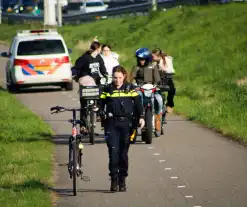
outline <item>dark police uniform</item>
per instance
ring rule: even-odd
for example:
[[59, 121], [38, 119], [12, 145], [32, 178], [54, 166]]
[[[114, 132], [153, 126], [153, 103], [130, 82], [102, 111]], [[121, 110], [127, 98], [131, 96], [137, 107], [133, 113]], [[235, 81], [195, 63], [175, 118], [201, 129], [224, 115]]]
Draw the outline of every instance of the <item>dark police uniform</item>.
[[107, 143], [109, 154], [109, 167], [110, 175], [112, 179], [112, 185], [111, 190], [116, 191], [117, 186], [115, 186], [118, 179], [119, 183], [119, 190], [122, 191], [126, 190], [125, 179], [128, 175], [128, 151], [130, 143], [129, 133], [131, 128], [133, 112], [139, 118], [143, 117], [143, 109], [141, 106], [141, 102], [139, 94], [134, 90], [134, 85], [124, 83], [118, 90], [113, 83], [108, 85], [104, 88], [102, 93], [100, 97], [100, 110], [103, 111], [106, 105], [106, 119], [104, 124], [105, 128], [106, 143]]

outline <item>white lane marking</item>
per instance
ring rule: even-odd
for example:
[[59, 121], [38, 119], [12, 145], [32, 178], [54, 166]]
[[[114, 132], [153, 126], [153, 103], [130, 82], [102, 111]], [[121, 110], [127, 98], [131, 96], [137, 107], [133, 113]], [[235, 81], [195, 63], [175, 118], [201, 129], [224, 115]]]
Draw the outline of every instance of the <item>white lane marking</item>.
[[80, 104], [80, 101], [76, 102]]
[[165, 168], [166, 172], [167, 171], [171, 170], [171, 168]]
[[76, 99], [74, 97], [72, 100], [76, 101]]
[[184, 185], [181, 185], [177, 186], [177, 188], [186, 188], [186, 186]]
[[155, 147], [148, 147], [148, 149], [153, 149]]
[[72, 95], [68, 95], [69, 98], [72, 98]]
[[185, 198], [193, 198], [193, 196], [192, 195], [189, 195], [185, 196]]
[[159, 160], [159, 163], [166, 162], [166, 160]]
[[68, 92], [62, 91], [62, 94], [66, 94]]
[[203, 207], [201, 206], [192, 206], [195, 207]]
[[159, 153], [154, 153], [153, 155], [157, 156], [161, 154]]
[[169, 178], [173, 179], [178, 179], [178, 177], [176, 176], [173, 176]]

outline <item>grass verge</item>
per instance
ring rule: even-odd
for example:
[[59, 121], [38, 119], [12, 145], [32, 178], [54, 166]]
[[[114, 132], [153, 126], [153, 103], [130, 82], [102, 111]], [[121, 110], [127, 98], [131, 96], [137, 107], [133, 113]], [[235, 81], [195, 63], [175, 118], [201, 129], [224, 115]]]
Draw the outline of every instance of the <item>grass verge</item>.
[[53, 146], [51, 142], [51, 138], [52, 132], [49, 126], [42, 121], [42, 120], [27, 109], [14, 97], [0, 88], [0, 101], [1, 105], [0, 110], [0, 172], [0, 206], [5, 207], [27, 207], [31, 206], [40, 207], [47, 207], [52, 205], [51, 194], [48, 189], [47, 186], [52, 184], [52, 158]]
[[[238, 140], [247, 141], [247, 128], [246, 126], [247, 118], [246, 114], [247, 110], [247, 76], [246, 72], [247, 66], [247, 42], [246, 38], [247, 30], [247, 3], [231, 3], [224, 5], [215, 5], [196, 7], [188, 7], [176, 8], [163, 12], [156, 12], [144, 17], [130, 17], [115, 19], [110, 19], [93, 23], [76, 26], [67, 26], [58, 29], [64, 37], [69, 48], [73, 48], [74, 52], [72, 56], [73, 61], [82, 53], [80, 44], [83, 44], [97, 35], [100, 41], [111, 44], [114, 50], [120, 53], [121, 62], [125, 67], [130, 68], [135, 64], [134, 51], [139, 47], [150, 47], [148, 48], [161, 47], [169, 54], [174, 57], [174, 64], [176, 71], [175, 82], [177, 90], [177, 95], [175, 98], [175, 110], [189, 118], [200, 122], [211, 128], [215, 128], [224, 134], [232, 136]], [[0, 39], [5, 40], [10, 40], [19, 26], [14, 26], [2, 25]], [[29, 26], [22, 26], [22, 28], [29, 28]]]

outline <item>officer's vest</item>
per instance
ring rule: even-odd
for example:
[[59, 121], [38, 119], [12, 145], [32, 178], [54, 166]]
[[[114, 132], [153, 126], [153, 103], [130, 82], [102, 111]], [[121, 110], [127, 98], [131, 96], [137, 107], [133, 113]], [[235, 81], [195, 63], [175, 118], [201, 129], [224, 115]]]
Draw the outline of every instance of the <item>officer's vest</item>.
[[125, 89], [123, 90], [114, 90], [112, 86], [111, 85], [107, 88], [107, 92], [105, 93], [106, 97], [106, 112], [108, 115], [112, 113], [113, 117], [132, 117], [133, 113], [134, 106], [133, 97], [136, 96], [134, 93], [137, 93], [130, 90], [130, 85], [127, 85]]

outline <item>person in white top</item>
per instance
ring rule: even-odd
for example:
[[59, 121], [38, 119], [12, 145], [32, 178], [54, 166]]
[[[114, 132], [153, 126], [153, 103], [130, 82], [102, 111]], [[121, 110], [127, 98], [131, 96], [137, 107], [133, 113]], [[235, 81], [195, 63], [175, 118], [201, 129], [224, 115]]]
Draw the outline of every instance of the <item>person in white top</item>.
[[175, 74], [175, 71], [173, 65], [173, 58], [170, 56], [164, 53], [160, 48], [155, 48], [157, 49], [152, 50], [152, 57], [153, 61], [157, 64], [160, 74], [163, 86], [164, 85], [168, 85], [169, 87], [166, 106], [167, 108], [167, 112], [171, 114], [174, 106], [174, 98], [176, 90], [174, 84], [172, 77], [173, 74]]
[[104, 61], [106, 69], [108, 73], [108, 83], [112, 81], [112, 71], [114, 67], [119, 65], [118, 56], [118, 54], [112, 52], [111, 49], [110, 45], [106, 44], [105, 43], [102, 47], [102, 52], [101, 56]]

